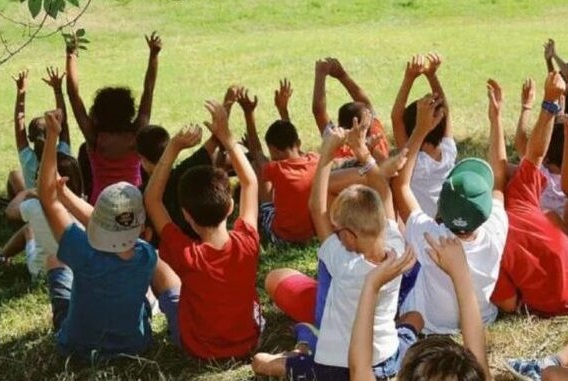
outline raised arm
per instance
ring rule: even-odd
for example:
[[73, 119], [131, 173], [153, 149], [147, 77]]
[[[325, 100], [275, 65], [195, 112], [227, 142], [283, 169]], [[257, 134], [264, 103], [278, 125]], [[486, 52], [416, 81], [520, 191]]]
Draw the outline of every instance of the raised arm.
[[144, 80], [144, 87], [140, 102], [140, 104], [137, 117], [135, 121], [135, 125], [140, 128], [149, 124], [151, 116], [153, 98], [153, 94], [157, 77], [158, 67], [158, 56], [162, 46], [162, 41], [155, 30], [150, 36], [145, 36], [146, 41], [149, 49], [149, 55], [148, 64]]
[[415, 210], [421, 209], [410, 187], [410, 182], [415, 165], [418, 153], [426, 135], [440, 122], [444, 115], [444, 111], [443, 107], [435, 109], [444, 102], [439, 96], [428, 94], [418, 101], [417, 108], [416, 127], [410, 137], [405, 147], [408, 149], [406, 165], [400, 170], [399, 175], [392, 180], [393, 193], [395, 197], [395, 205], [403, 222], [406, 222], [411, 213]]
[[258, 99], [256, 95], [252, 100], [249, 96], [248, 89], [242, 89], [237, 93], [237, 101], [241, 107], [245, 118], [247, 139], [248, 148], [254, 160], [260, 165], [264, 164], [267, 160], [267, 158], [263, 151], [263, 149], [257, 132], [255, 120], [254, 112], [258, 103]]
[[205, 106], [212, 116], [212, 121], [205, 124], [210, 131], [211, 131], [225, 148], [231, 159], [232, 164], [241, 185], [241, 190], [239, 208], [239, 216], [249, 225], [257, 229], [258, 207], [258, 182], [254, 171], [247, 159], [243, 151], [237, 147], [237, 143], [230, 130], [228, 125], [228, 121], [226, 112], [222, 105], [214, 101], [207, 101]]
[[282, 79], [284, 80], [280, 80], [280, 86], [278, 90], [275, 90], [274, 102], [280, 116], [281, 120], [290, 121], [288, 106], [289, 100], [292, 96], [293, 92], [290, 81], [286, 78]]
[[13, 76], [17, 89], [15, 106], [14, 111], [14, 129], [16, 145], [18, 152], [29, 146], [26, 134], [25, 117], [25, 101], [28, 84], [28, 70], [18, 72], [18, 76]]
[[[557, 65], [561, 74], [565, 79], [568, 78], [568, 64], [557, 54], [555, 46], [555, 43], [553, 39], [549, 39], [548, 43], [548, 47], [550, 50], [551, 55], [552, 53], [552, 58]], [[548, 71], [554, 71], [554, 67], [551, 68], [553, 69]]]
[[555, 46], [554, 40], [550, 39], [543, 44], [544, 50], [544, 57], [547, 69], [547, 72], [551, 72], [554, 71], [553, 56], [554, 58], [555, 50]]
[[82, 225], [86, 227], [93, 211], [93, 206], [86, 201], [82, 198], [74, 194], [66, 185], [66, 178], [58, 178], [57, 183], [57, 190], [58, 198], [65, 207]]
[[76, 46], [67, 47], [66, 62], [66, 72], [67, 76], [66, 81], [66, 85], [67, 93], [74, 116], [81, 131], [88, 145], [92, 146], [94, 144], [95, 134], [92, 122], [88, 114], [83, 101], [79, 93], [79, 77], [77, 61], [78, 59]]
[[504, 133], [501, 119], [501, 115], [503, 106], [503, 96], [501, 87], [495, 80], [489, 79], [487, 82], [488, 108], [488, 116], [490, 123], [489, 150], [489, 162], [493, 171], [494, 181], [493, 197], [503, 201], [505, 188], [507, 180], [507, 160]]
[[461, 241], [455, 237], [440, 237], [438, 241], [426, 232], [425, 237], [430, 247], [428, 252], [433, 261], [451, 278], [458, 302], [460, 327], [463, 337], [464, 347], [468, 349], [472, 352], [483, 369], [486, 376], [487, 381], [492, 379], [487, 360], [486, 352], [485, 335], [478, 304], [464, 250]]
[[374, 114], [375, 112], [369, 97], [365, 92], [354, 80], [345, 70], [339, 60], [335, 58], [328, 57], [326, 60], [330, 63], [329, 75], [337, 79], [343, 86], [348, 92], [354, 102], [361, 102]]
[[55, 239], [58, 243], [67, 227], [73, 222], [68, 212], [64, 206], [59, 200], [57, 194], [57, 157], [56, 149], [57, 141], [61, 128], [60, 122], [61, 118], [61, 110], [56, 110], [45, 113], [46, 129], [46, 139], [38, 175], [38, 193], [41, 204]]
[[554, 120], [556, 112], [559, 108], [558, 103], [566, 88], [566, 84], [561, 76], [558, 72], [552, 72], [548, 74], [545, 84], [544, 95], [541, 111], [535, 126], [528, 141], [525, 159], [531, 161], [535, 166], [540, 167], [549, 145], [551, 137]]
[[232, 108], [232, 107], [236, 101], [237, 103], [239, 93], [243, 90], [243, 86], [234, 85], [230, 85], [227, 89], [224, 96], [223, 105], [227, 114], [228, 119], [229, 118]]
[[405, 73], [391, 112], [391, 118], [393, 129], [394, 138], [398, 149], [403, 148], [407, 142], [408, 138], [405, 127], [404, 120], [404, 114], [409, 94], [415, 80], [424, 70], [424, 57], [420, 55], [415, 55], [407, 63]]
[[330, 123], [331, 119], [327, 111], [326, 96], [326, 77], [329, 73], [329, 63], [325, 60], [317, 60], [315, 66], [315, 74], [313, 94], [312, 105], [312, 112], [319, 130], [322, 135], [326, 126]]
[[349, 348], [348, 361], [351, 381], [372, 381], [376, 380], [372, 370], [373, 340], [373, 332], [375, 312], [379, 291], [386, 284], [412, 267], [416, 260], [416, 256], [409, 245], [404, 253], [399, 259], [394, 252], [388, 252], [385, 259], [366, 275], [364, 284], [361, 292], [352, 330]]
[[192, 125], [179, 131], [168, 143], [163, 153], [155, 167], [150, 178], [144, 194], [144, 200], [146, 211], [152, 222], [156, 233], [160, 236], [165, 226], [172, 221], [163, 203], [163, 197], [166, 185], [170, 175], [172, 167], [181, 150], [197, 145], [201, 141], [202, 133], [202, 128]]
[[70, 137], [66, 110], [66, 106], [62, 91], [62, 82], [65, 72], [64, 72], [59, 75], [59, 68], [47, 67], [46, 70], [47, 74], [47, 78], [41, 78], [45, 83], [53, 89], [57, 109], [61, 110], [62, 114], [61, 127], [61, 131], [59, 137], [60, 141], [65, 143], [70, 146]]
[[521, 110], [518, 121], [515, 136], [514, 145], [518, 155], [521, 157], [525, 156], [528, 137], [527, 129], [528, 127], [528, 123], [535, 97], [535, 83], [533, 79], [527, 78], [523, 84], [521, 95]]
[[453, 133], [450, 115], [450, 110], [446, 94], [445, 93], [437, 75], [438, 68], [442, 65], [442, 60], [441, 56], [436, 53], [430, 53], [427, 55], [428, 63], [425, 68], [424, 73], [429, 83], [432, 93], [437, 94], [444, 99], [443, 105], [445, 110], [444, 114], [446, 119], [446, 128], [444, 136], [447, 137], [452, 137]]

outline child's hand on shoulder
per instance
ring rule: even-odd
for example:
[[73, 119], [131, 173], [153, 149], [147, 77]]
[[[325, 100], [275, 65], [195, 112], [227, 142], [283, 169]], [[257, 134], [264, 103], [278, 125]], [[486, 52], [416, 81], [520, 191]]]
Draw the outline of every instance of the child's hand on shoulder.
[[50, 67], [46, 67], [47, 77], [48, 78], [41, 78], [44, 82], [55, 90], [61, 90], [62, 86], [62, 81], [66, 73], [64, 72], [59, 75], [59, 69], [57, 68], [54, 69], [51, 65]]
[[384, 260], [377, 264], [375, 268], [366, 275], [365, 283], [369, 286], [371, 286], [375, 292], [378, 292], [382, 286], [408, 270], [416, 263], [416, 256], [411, 246], [408, 246], [402, 256], [398, 258], [395, 252], [391, 251], [387, 252]]
[[199, 125], [193, 124], [184, 127], [171, 139], [171, 143], [175, 148], [178, 151], [195, 146], [201, 142], [202, 134], [202, 129]]
[[162, 48], [162, 41], [158, 34], [157, 35], [157, 31], [153, 31], [151, 35], [150, 36], [146, 35], [145, 36], [146, 41], [148, 45], [150, 52], [150, 54], [154, 56], [158, 55]]
[[467, 273], [469, 269], [462, 243], [457, 237], [453, 236], [448, 237], [440, 236], [438, 240], [428, 233], [424, 234], [426, 240], [430, 247], [427, 250], [430, 257], [439, 267], [453, 279], [457, 279]]
[[61, 131], [62, 110], [58, 109], [45, 112], [44, 117], [45, 117], [46, 129], [48, 134], [50, 133], [58, 136]]
[[27, 90], [28, 84], [28, 77], [29, 71], [27, 68], [26, 70], [20, 71], [17, 76], [12, 76], [12, 77], [16, 84], [18, 92], [24, 92]]

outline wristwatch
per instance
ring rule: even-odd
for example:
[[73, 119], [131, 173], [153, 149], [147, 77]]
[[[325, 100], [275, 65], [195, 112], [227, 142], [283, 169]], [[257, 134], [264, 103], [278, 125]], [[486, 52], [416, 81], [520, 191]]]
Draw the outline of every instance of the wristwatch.
[[554, 115], [555, 115], [559, 112], [561, 108], [559, 104], [549, 101], [545, 101], [547, 100], [543, 101], [541, 106], [543, 110], [544, 110]]

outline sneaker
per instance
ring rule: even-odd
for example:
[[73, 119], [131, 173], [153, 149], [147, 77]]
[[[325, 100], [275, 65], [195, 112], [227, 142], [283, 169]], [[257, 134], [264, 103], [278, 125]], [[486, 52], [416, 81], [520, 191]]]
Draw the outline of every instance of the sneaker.
[[524, 381], [541, 381], [541, 376], [543, 368], [538, 360], [509, 359], [504, 364], [507, 369], [514, 375], [516, 379]]
[[317, 328], [311, 324], [307, 323], [299, 323], [294, 326], [294, 332], [296, 336], [296, 340], [298, 344], [302, 343], [307, 345], [312, 353], [315, 353], [316, 346], [319, 332]]

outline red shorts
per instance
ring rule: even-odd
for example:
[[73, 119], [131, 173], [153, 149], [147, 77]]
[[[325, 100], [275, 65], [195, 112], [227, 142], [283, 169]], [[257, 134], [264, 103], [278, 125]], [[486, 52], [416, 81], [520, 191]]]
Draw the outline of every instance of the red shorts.
[[288, 277], [278, 284], [274, 293], [274, 302], [283, 312], [294, 320], [300, 322], [305, 322], [313, 324], [315, 319], [315, 311], [317, 287], [317, 281], [303, 274], [296, 274]]

